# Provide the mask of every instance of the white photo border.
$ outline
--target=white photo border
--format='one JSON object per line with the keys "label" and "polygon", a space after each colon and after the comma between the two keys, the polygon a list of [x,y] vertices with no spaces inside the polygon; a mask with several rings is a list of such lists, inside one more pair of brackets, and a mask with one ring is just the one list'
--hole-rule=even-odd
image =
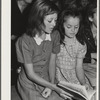
{"label": "white photo border", "polygon": [[[1,0],[1,100],[11,100],[11,0]],[[99,0],[97,0],[97,21],[98,19],[97,24],[98,27],[97,32],[97,56],[99,60],[99,47],[100,49],[99,44],[100,43],[99,36],[100,38],[99,33]],[[99,69],[100,71],[99,66],[99,61],[98,59],[97,66],[97,88],[98,86],[97,91],[97,100],[99,100],[100,95],[99,94],[99,88],[100,90],[99,83],[99,77],[100,79],[99,74],[100,76]]]}

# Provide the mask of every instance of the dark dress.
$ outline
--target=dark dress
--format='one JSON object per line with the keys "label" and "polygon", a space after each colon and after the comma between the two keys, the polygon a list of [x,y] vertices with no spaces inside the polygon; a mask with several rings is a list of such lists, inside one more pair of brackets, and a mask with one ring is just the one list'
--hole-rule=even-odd
{"label": "dark dress", "polygon": [[[18,57],[18,61],[23,64],[25,63],[27,64],[31,64],[32,62],[35,72],[36,73],[41,77],[48,81],[49,81],[48,69],[50,57],[51,53],[57,54],[58,53],[60,49],[59,44],[59,35],[57,31],[56,31],[51,34],[51,41],[47,40],[44,41],[39,45],[38,46],[34,38],[29,36],[25,34],[21,37],[18,40],[16,44],[17,55]],[[18,89],[18,90],[23,100],[46,100],[48,99],[46,99],[41,96],[41,93],[43,90],[45,88],[39,85],[34,82],[30,81],[27,77],[25,73],[24,67],[22,67],[22,69],[20,73],[19,74],[18,83],[17,81]],[[59,94],[56,94],[56,92],[53,92],[52,94],[53,95],[49,97],[48,100],[60,100],[63,99],[57,95]]]}

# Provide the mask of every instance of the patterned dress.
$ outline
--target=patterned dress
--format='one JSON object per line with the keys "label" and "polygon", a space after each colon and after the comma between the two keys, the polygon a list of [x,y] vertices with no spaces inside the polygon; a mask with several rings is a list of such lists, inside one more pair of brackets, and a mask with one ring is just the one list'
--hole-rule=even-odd
{"label": "patterned dress", "polygon": [[57,66],[56,70],[57,69],[56,73],[56,77],[58,81],[67,81],[73,83],[80,84],[79,81],[76,76],[76,70],[75,72],[76,62],[77,58],[84,58],[84,57],[86,53],[86,45],[83,45],[78,42],[76,38],[75,37],[73,44],[65,43],[65,45],[62,44],[60,47],[60,51],[61,49],[60,53],[57,54],[57,58],[56,62]]}
{"label": "patterned dress", "polygon": [[[18,61],[23,64],[33,64],[34,69],[36,74],[37,74],[44,79],[48,81],[50,81],[49,78],[48,69],[51,52],[52,53],[56,54],[59,53],[60,49],[59,44],[59,33],[56,31],[51,34],[51,41],[47,40],[44,41],[39,45],[38,46],[34,38],[29,36],[25,34],[21,37],[18,40],[16,44],[16,49],[17,53]],[[41,94],[41,93],[44,89],[44,87],[39,85],[36,83],[30,80],[27,76],[24,69],[24,66],[22,66],[21,73],[20,71],[17,83],[19,93],[21,96],[22,100],[62,100],[61,96],[60,98],[59,95],[55,92],[53,92],[51,96],[47,99],[43,98]]]}

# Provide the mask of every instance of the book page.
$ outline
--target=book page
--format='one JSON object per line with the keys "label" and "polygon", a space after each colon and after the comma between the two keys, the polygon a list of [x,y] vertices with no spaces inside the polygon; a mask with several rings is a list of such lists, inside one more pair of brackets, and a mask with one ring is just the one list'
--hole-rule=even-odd
{"label": "book page", "polygon": [[76,91],[87,97],[87,90],[86,92],[85,86],[83,86],[76,84],[66,82],[62,81],[59,83],[70,88],[71,89]]}
{"label": "book page", "polygon": [[88,99],[86,100],[91,100],[92,96],[93,96],[93,93],[94,95],[96,91],[95,90],[91,90],[87,91],[85,87],[85,86],[80,85],[66,82],[62,81],[58,84],[60,84],[64,86],[68,89],[68,88],[81,95],[81,96],[85,96],[84,97]]}
{"label": "book page", "polygon": [[[94,95],[96,92],[95,90],[89,90],[88,93],[88,99],[91,100]],[[94,99],[93,98],[93,100],[94,100]]]}
{"label": "book page", "polygon": [[65,91],[66,92],[72,95],[72,99],[73,98],[76,100],[87,100],[86,96],[82,94],[81,93],[76,91],[76,90],[70,88],[61,84],[58,84],[58,88],[59,87]]}

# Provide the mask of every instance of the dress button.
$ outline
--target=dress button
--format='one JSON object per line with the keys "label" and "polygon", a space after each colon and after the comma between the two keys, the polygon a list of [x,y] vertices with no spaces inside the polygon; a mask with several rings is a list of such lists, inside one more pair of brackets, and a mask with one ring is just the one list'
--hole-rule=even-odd
{"label": "dress button", "polygon": [[45,50],[42,51],[45,52]]}
{"label": "dress button", "polygon": [[43,68],[43,66],[39,67],[42,68]]}

